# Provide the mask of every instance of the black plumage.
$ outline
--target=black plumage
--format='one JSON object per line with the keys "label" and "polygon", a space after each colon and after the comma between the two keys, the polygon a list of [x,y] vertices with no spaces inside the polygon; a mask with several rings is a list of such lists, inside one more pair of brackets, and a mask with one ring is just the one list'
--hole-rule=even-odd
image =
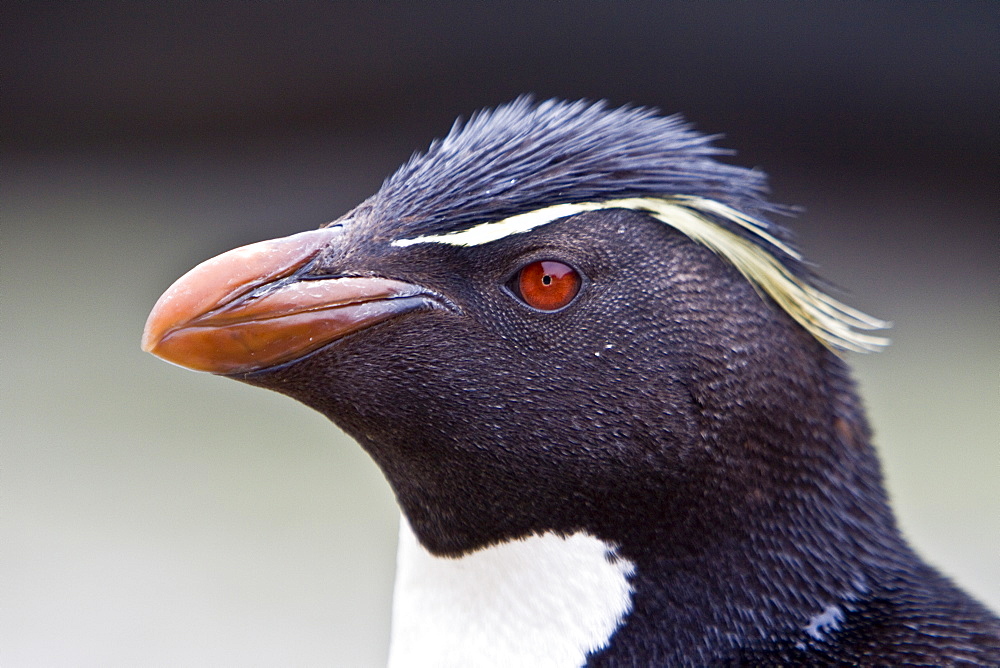
{"label": "black plumage", "polygon": [[400,168],[359,210],[370,209],[384,227],[391,219],[405,235],[441,233],[534,210],[549,204],[680,193],[717,199],[754,215],[776,208],[765,201],[766,179],[762,172],[717,162],[714,157],[729,152],[712,145],[713,137],[696,132],[679,116],[664,117],[649,108],[608,108],[602,103],[546,101],[536,105],[526,97],[496,109],[477,112],[466,122],[457,120],[450,133]]}
{"label": "black plumage", "polygon": [[[808,282],[809,271],[788,244],[788,233],[765,219],[780,208],[767,203],[762,173],[716,162],[720,151],[676,117],[664,118],[649,110],[523,100],[477,115],[404,165],[375,195],[326,229],[330,241],[278,280],[255,286],[251,299],[288,285],[348,277],[390,279],[420,287],[420,297],[402,313],[335,337],[329,344],[287,361],[231,374],[240,380],[287,394],[321,411],[359,441],[384,471],[417,538],[433,554],[456,557],[505,541],[548,532],[587,532],[614,546],[635,565],[633,608],[606,645],[589,655],[593,665],[1000,665],[1000,621],[914,555],[900,534],[887,501],[869,428],[845,363],[822,336],[805,328],[727,258],[637,207],[611,207],[578,213],[483,243],[457,246],[438,237],[559,204],[683,196],[711,199],[754,219],[764,237],[720,214],[703,219],[765,249],[791,274]],[[580,272],[580,293],[565,307],[545,312],[526,305],[515,283],[523,267],[540,260],[558,260]],[[429,235],[438,241],[399,245]]]}

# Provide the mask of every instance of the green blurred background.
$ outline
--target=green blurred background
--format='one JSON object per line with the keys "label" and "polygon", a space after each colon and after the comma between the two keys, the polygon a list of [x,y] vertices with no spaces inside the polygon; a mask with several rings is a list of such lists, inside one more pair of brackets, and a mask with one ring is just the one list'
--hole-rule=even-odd
{"label": "green blurred background", "polygon": [[902,526],[921,552],[995,609],[1000,607],[1000,395],[998,234],[1000,3],[933,3],[436,3],[418,6],[335,3],[6,3],[0,16],[0,280],[2,380],[0,406],[0,665],[381,665],[385,658],[397,515],[391,493],[374,464],[324,418],[283,397],[169,366],[138,351],[142,322],[160,292],[193,264],[237,245],[311,228],[336,217],[372,192],[412,152],[446,131],[453,118],[530,91],[540,96],[604,98],[683,112],[703,131],[726,133],[720,144],[739,150],[733,161],[769,172],[776,200],[806,208],[793,225],[805,250],[852,304],[895,322],[893,347],[879,355],[853,357]]}

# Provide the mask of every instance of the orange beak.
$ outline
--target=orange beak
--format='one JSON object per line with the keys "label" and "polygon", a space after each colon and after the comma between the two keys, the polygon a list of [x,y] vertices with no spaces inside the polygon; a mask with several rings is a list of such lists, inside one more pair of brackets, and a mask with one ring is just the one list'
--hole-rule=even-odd
{"label": "orange beak", "polygon": [[237,248],[202,263],[177,280],[157,301],[147,320],[142,339],[142,349],[177,365],[223,375],[251,372],[298,359],[342,337],[418,307],[435,304],[423,288],[404,282],[378,277],[298,278],[294,275],[317,255],[336,232],[326,228]]}

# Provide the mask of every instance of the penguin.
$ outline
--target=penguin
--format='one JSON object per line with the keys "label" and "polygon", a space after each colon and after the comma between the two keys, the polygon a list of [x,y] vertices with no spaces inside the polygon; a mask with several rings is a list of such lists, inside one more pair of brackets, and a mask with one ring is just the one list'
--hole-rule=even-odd
{"label": "penguin", "polygon": [[389,662],[397,666],[775,666],[1000,665],[1000,619],[921,559],[902,536],[890,508],[866,417],[846,363],[846,353],[881,350],[887,324],[839,302],[824,289],[776,217],[790,211],[767,200],[763,173],[721,162],[714,138],[654,109],[524,98],[473,115],[409,160],[368,200],[322,228],[236,249],[196,266],[165,292],[148,316],[142,348],[182,367],[223,375],[290,396],[326,415],[359,443],[382,469],[400,505],[401,516]]}

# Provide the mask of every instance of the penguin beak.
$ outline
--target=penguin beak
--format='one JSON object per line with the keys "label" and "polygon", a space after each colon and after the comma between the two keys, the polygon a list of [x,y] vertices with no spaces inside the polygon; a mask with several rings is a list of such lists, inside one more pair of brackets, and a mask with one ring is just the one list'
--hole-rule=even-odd
{"label": "penguin beak", "polygon": [[304,276],[306,268],[338,231],[325,228],[237,248],[202,263],[177,280],[158,300],[147,319],[142,339],[142,349],[172,363],[195,370],[221,374],[237,374],[256,371],[298,359],[338,339],[421,306],[433,305],[432,297],[420,286],[380,277],[325,277]]}

